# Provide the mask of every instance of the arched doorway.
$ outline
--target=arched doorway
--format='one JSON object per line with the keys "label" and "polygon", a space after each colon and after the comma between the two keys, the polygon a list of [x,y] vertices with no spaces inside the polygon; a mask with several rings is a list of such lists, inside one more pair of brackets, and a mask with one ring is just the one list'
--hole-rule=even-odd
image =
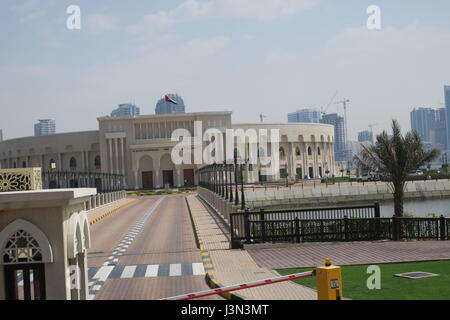
{"label": "arched doorway", "polygon": [[1,258],[0,262],[4,267],[5,297],[9,300],[44,300],[46,297],[45,272],[45,264],[53,262],[53,257],[51,247],[47,238],[43,232],[33,224],[22,219],[18,219],[6,226],[0,233],[0,242]]}
{"label": "arched doorway", "polygon": [[139,161],[139,170],[141,178],[141,188],[144,189],[154,189],[153,176],[154,169],[153,165],[153,161],[151,157],[147,155],[143,155]]}
{"label": "arched doorway", "polygon": [[160,160],[160,164],[162,173],[163,181],[162,187],[167,187],[171,188],[174,187],[174,174],[175,168],[172,161],[171,156],[170,154],[164,154],[161,158]]}

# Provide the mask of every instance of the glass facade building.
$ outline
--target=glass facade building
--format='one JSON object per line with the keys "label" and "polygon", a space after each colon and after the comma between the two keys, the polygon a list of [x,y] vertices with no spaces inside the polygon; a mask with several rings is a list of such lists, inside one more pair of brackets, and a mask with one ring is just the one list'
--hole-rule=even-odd
{"label": "glass facade building", "polygon": [[49,119],[43,119],[37,121],[39,122],[34,125],[34,135],[37,136],[49,135],[54,134],[56,133],[55,124],[55,120]]}
{"label": "glass facade building", "polygon": [[288,122],[293,123],[320,123],[321,117],[321,113],[319,110],[309,109],[303,109],[299,110],[295,111],[297,112],[289,113],[288,116]]}
{"label": "glass facade building", "polygon": [[139,116],[140,114],[140,108],[135,105],[131,104],[119,104],[119,107],[111,112],[111,117],[128,117]]}
{"label": "glass facade building", "polygon": [[181,113],[185,113],[185,105],[183,99],[177,94],[168,94],[163,98],[161,99],[157,102],[155,110],[155,114],[166,114]]}

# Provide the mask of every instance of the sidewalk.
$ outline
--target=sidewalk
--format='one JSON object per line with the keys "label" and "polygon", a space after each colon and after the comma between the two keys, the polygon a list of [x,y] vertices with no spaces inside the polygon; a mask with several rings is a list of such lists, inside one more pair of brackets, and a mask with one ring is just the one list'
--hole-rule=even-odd
{"label": "sidewalk", "polygon": [[97,208],[87,211],[87,215],[90,225],[92,225],[107,217],[117,211],[139,200],[135,198],[125,198],[118,200],[101,206]]}
{"label": "sidewalk", "polygon": [[[229,249],[229,236],[221,220],[209,211],[195,195],[190,195],[186,197],[194,223],[202,251],[203,261],[208,278],[213,279],[212,284],[219,287],[239,284],[247,282],[272,278],[279,276],[275,271],[265,268],[259,267],[253,258],[249,255],[247,251],[238,249],[233,250]],[[239,291],[225,297],[236,299],[273,300],[317,300],[317,294],[315,290],[288,281],[280,283],[252,288]]]}

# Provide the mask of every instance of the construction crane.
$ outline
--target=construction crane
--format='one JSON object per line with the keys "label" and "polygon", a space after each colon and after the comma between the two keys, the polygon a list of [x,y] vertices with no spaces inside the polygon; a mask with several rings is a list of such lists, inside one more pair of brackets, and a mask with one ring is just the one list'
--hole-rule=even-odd
{"label": "construction crane", "polygon": [[268,117],[266,116],[265,115],[261,113],[260,116],[260,120],[262,124],[264,120],[264,118]]}
{"label": "construction crane", "polygon": [[333,96],[330,100],[326,107],[322,108],[321,109],[321,113],[322,115],[326,114],[327,111],[330,106],[333,102],[338,93],[338,91],[336,91]]}
{"label": "construction crane", "polygon": [[347,105],[350,101],[349,99],[345,99],[345,97],[342,101],[338,101],[334,103],[337,104],[342,104],[344,109],[344,126],[345,142],[347,142],[348,135],[347,126]]}

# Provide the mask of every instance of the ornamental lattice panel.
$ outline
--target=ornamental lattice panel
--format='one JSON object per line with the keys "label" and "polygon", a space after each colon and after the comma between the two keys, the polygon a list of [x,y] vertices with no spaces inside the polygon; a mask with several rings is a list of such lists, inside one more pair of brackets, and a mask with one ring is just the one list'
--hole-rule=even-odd
{"label": "ornamental lattice panel", "polygon": [[21,168],[17,169],[4,169],[0,170],[0,192],[15,191],[34,190],[38,190],[42,189],[42,185],[41,168]]}

